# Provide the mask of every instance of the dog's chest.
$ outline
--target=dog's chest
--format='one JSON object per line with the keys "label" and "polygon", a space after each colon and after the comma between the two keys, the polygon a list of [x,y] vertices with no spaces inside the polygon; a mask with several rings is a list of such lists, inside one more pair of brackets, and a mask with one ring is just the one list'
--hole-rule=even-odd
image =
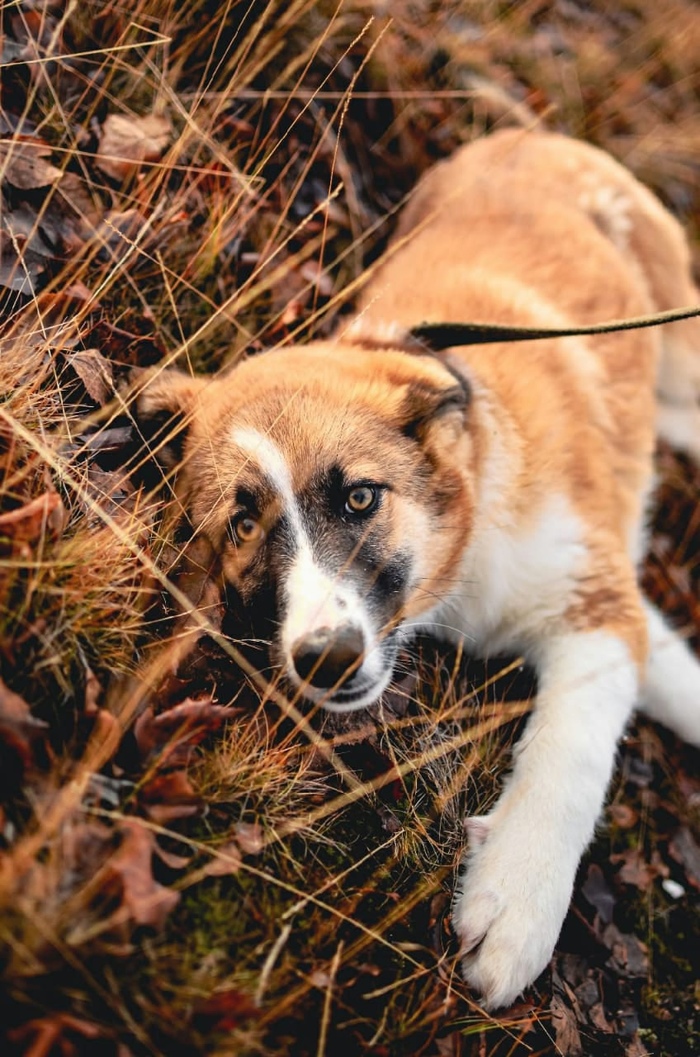
{"label": "dog's chest", "polygon": [[536,517],[524,528],[505,515],[501,518],[486,518],[480,523],[462,560],[454,587],[447,598],[435,608],[427,626],[440,637],[463,641],[469,652],[491,654],[510,649],[525,649],[535,636],[561,613],[563,600],[568,597],[585,563],[587,552],[584,525],[563,496],[554,495],[543,504]]}

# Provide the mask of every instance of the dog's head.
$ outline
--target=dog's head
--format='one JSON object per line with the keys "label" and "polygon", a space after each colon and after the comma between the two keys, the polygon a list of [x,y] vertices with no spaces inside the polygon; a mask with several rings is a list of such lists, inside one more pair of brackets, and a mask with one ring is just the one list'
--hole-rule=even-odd
{"label": "dog's head", "polygon": [[455,584],[460,556],[471,528],[473,443],[469,426],[469,387],[465,379],[439,359],[398,349],[373,349],[330,342],[278,350],[243,362],[224,378],[209,380],[166,371],[150,382],[139,399],[139,415],[153,437],[156,426],[163,438],[162,459],[177,475],[177,492],[196,534],[203,534],[219,558],[229,604],[245,616],[249,633],[268,639],[271,661],[307,698],[340,712],[374,703],[391,679],[398,648],[417,619],[428,615]]}

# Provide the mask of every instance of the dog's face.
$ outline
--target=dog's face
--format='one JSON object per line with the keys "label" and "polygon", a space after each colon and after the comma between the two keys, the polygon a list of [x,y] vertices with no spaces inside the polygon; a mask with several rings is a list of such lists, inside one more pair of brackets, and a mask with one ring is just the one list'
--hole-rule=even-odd
{"label": "dog's face", "polygon": [[430,612],[450,591],[471,526],[473,441],[469,425],[469,386],[462,377],[434,357],[398,350],[370,349],[328,342],[276,351],[243,362],[226,377],[212,382],[168,371],[150,383],[140,399],[140,419],[177,438],[177,490],[196,535],[204,535],[219,558],[228,604],[251,636],[267,640],[271,662],[308,698],[338,712],[374,703],[390,681],[399,644],[409,636],[411,623]]}

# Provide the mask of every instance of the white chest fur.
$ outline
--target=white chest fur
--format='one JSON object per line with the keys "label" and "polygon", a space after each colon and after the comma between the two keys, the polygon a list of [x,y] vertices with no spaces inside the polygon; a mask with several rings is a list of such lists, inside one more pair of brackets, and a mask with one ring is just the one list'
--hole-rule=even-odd
{"label": "white chest fur", "polygon": [[545,502],[525,530],[503,512],[492,514],[477,526],[471,544],[462,561],[458,583],[453,591],[428,617],[424,626],[442,638],[463,641],[469,652],[492,654],[508,649],[526,650],[531,641],[539,639],[544,626],[561,614],[565,599],[570,596],[573,584],[586,559],[583,526],[564,496],[554,495]]}

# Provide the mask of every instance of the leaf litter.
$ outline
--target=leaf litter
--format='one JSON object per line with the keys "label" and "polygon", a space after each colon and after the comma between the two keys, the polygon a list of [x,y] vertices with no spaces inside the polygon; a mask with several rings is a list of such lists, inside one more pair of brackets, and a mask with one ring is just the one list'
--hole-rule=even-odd
{"label": "leaf litter", "polygon": [[[498,124],[542,121],[610,148],[656,190],[697,235],[700,212],[698,181],[697,17],[684,0],[611,9],[606,4],[418,5],[369,20],[362,4],[230,5],[213,13],[197,1],[165,25],[160,5],[143,0],[133,10],[19,2],[8,12],[3,40],[4,88],[0,134],[3,417],[0,421],[0,942],[3,946],[0,1021],[10,1052],[21,1054],[319,1054],[332,1052],[387,1054],[698,1054],[700,785],[696,754],[641,720],[624,743],[604,823],[585,861],[552,965],[523,999],[497,1019],[484,1016],[459,980],[449,922],[449,897],[465,811],[489,809],[533,687],[518,661],[482,666],[424,643],[383,711],[342,719],[300,715],[240,673],[237,641],[204,555],[191,543],[138,433],[131,403],[142,369],[176,361],[199,371],[216,371],[279,340],[325,333],[346,302],[339,294],[384,247],[396,209],[422,170],[465,140]],[[666,449],[658,457],[662,482],[645,582],[647,591],[698,646],[698,472]],[[178,587],[200,601],[200,618],[184,624]]]}

